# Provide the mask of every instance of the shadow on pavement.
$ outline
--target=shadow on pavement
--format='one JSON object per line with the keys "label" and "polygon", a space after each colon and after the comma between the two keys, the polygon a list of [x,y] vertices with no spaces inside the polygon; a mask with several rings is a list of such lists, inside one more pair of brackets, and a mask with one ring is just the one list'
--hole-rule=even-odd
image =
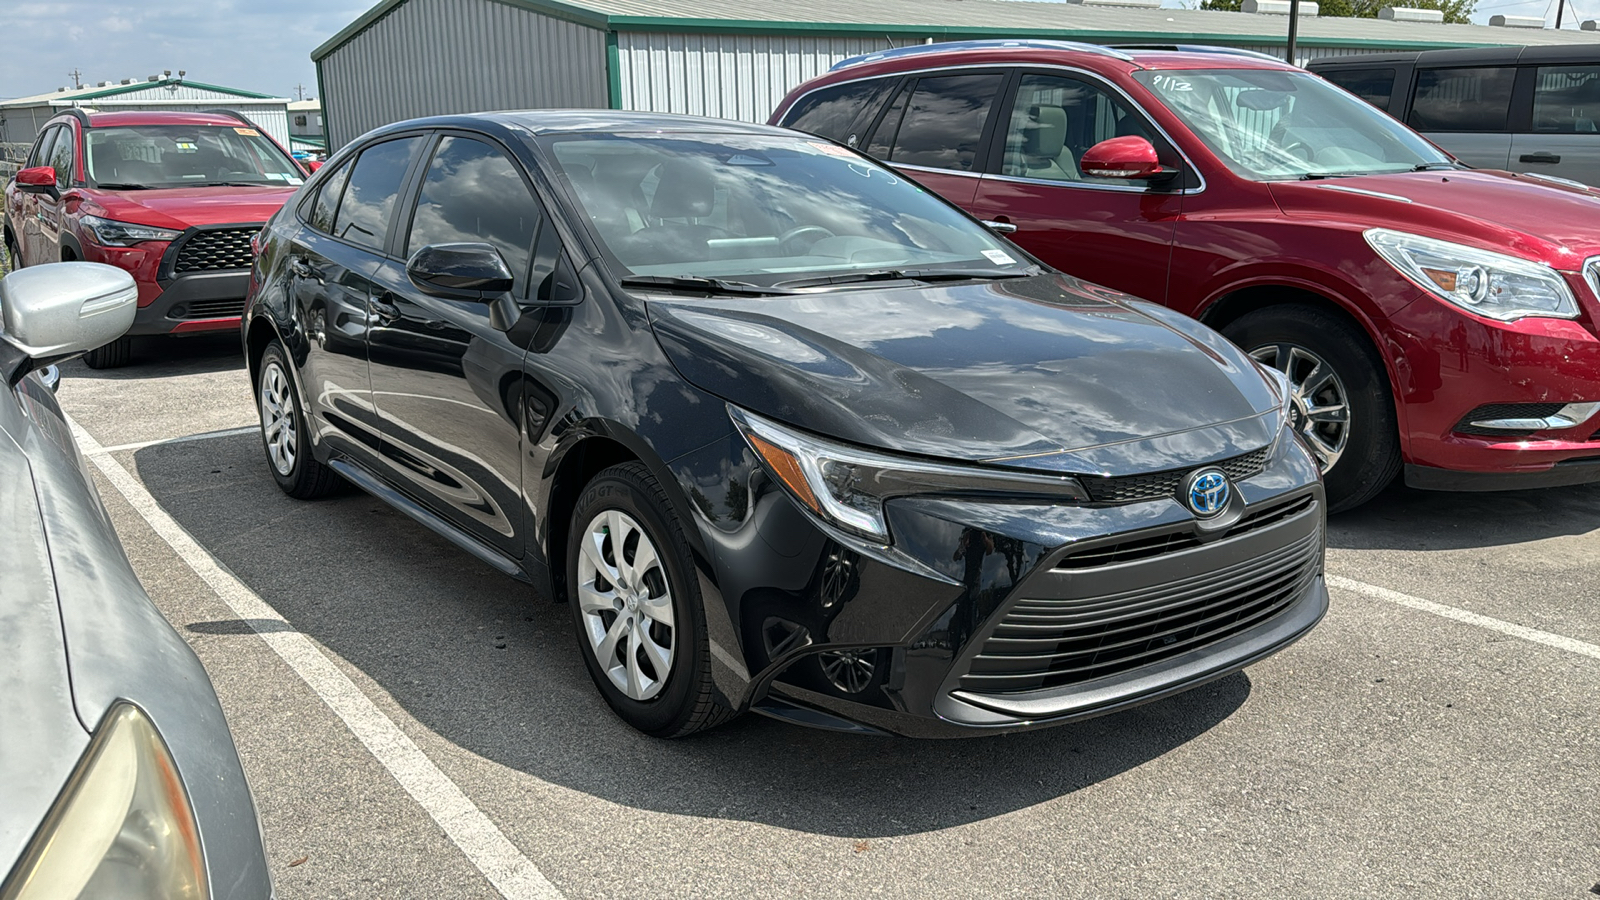
{"label": "shadow on pavement", "polygon": [[61,368],[64,377],[103,380],[135,380],[224,371],[244,367],[244,358],[239,335],[236,331],[179,338],[159,336],[134,338],[131,361],[127,366],[99,370],[88,367],[81,358],[64,363]]}
{"label": "shadow on pavement", "polygon": [[[534,596],[530,588],[495,573],[376,500],[356,492],[309,504],[291,500],[278,491],[250,435],[151,447],[136,452],[137,474],[165,509],[293,626],[359,669],[427,729],[464,750],[555,784],[625,806],[683,815],[745,820],[826,835],[865,837],[902,835],[953,827],[1033,806],[1102,782],[1181,746],[1232,715],[1251,695],[1250,679],[1238,673],[1181,695],[1108,717],[1026,734],[951,741],[921,741],[863,737],[808,730],[749,715],[696,738],[670,742],[643,737],[615,719],[590,681],[578,651],[567,607]],[[192,622],[190,631],[252,638],[250,622]]]}
{"label": "shadow on pavement", "polygon": [[1559,536],[1584,534],[1600,528],[1600,484],[1521,491],[1470,493],[1449,493],[1408,489],[1397,482],[1368,504],[1329,519],[1328,546],[1336,549],[1439,550],[1467,549],[1530,542]]}

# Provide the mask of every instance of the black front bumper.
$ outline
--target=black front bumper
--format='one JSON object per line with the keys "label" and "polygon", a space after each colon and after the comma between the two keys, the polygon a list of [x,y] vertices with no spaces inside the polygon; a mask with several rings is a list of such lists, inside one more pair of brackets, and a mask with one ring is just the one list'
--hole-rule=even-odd
{"label": "black front bumper", "polygon": [[1421,490],[1469,492],[1511,491],[1578,485],[1600,482],[1600,458],[1585,457],[1560,461],[1549,468],[1520,471],[1477,472],[1453,470],[1408,464],[1404,468],[1404,479],[1408,487]]}
{"label": "black front bumper", "polygon": [[217,331],[237,327],[249,284],[249,269],[187,274],[175,277],[151,303],[138,310],[128,335],[160,335],[176,333]]}

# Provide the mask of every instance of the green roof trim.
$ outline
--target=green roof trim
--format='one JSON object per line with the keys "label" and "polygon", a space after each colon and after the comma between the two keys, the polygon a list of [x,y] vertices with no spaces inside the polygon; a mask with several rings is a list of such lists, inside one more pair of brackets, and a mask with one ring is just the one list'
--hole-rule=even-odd
{"label": "green roof trim", "polygon": [[177,85],[222,93],[243,98],[262,99],[277,99],[272,95],[213,85],[183,79],[165,78],[155,81],[145,81],[122,85],[109,86],[102,90],[85,93],[67,92],[73,95],[69,99],[76,101],[81,100],[98,99],[172,85]]}

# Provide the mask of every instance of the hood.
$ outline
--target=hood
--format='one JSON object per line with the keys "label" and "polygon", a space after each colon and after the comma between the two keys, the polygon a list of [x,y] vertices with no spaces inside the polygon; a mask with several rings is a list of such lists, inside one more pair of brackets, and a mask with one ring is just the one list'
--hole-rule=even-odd
{"label": "hood", "polygon": [[1428,235],[1500,250],[1543,261],[1561,270],[1576,271],[1586,257],[1600,253],[1600,191],[1502,171],[1472,170],[1358,176],[1302,182],[1276,182],[1269,185],[1276,201],[1286,215],[1352,218],[1367,224],[1382,222],[1386,227],[1424,232]]}
{"label": "hood", "polygon": [[1060,274],[1014,280],[942,286],[849,290],[754,298],[650,300],[650,315],[658,340],[681,374],[698,387],[766,417],[845,442],[927,457],[1084,474],[1122,475],[1189,466],[1254,450],[1270,442],[1276,433],[1276,399],[1266,380],[1243,354],[1214,332],[1178,314]]}
{"label": "hood", "polygon": [[188,227],[224,224],[262,224],[281,208],[297,191],[294,187],[249,186],[245,187],[217,186],[125,191],[94,190],[88,193],[91,201],[103,209],[105,218],[136,224],[181,230]]}
{"label": "hood", "polygon": [[89,735],[75,714],[66,649],[49,553],[28,460],[19,447],[0,426],[0,546],[7,548],[0,556],[0,660],[0,723],[6,723],[0,742],[0,784],[4,784],[4,802],[0,804],[0,877],[13,868],[88,745]]}

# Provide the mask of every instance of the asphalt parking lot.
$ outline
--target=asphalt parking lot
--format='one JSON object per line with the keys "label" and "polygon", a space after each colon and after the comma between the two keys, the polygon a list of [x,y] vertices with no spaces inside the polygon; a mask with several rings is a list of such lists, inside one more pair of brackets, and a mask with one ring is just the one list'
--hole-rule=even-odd
{"label": "asphalt parking lot", "polygon": [[139,343],[133,368],[99,372],[68,363],[58,397],[83,430],[107,506],[149,594],[204,661],[223,703],[256,795],[280,898],[573,897],[1587,897],[1600,880],[1600,615],[1600,488],[1449,496],[1396,489],[1332,523],[1328,560],[1333,606],[1326,620],[1302,642],[1238,675],[1126,713],[1025,735],[937,743],[812,732],[751,715],[688,741],[643,738],[613,717],[585,675],[566,610],[469,558],[383,504],[355,491],[310,504],[282,496],[265,467],[236,339]]}

